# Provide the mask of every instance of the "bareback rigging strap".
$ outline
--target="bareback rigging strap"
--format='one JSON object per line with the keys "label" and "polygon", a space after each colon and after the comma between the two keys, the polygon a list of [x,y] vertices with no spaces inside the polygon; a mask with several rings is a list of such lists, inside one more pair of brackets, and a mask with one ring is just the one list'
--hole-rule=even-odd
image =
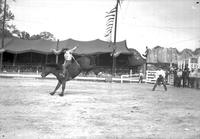
{"label": "bareback rigging strap", "polygon": [[80,66],[80,65],[73,56],[72,57],[76,63],[76,64]]}

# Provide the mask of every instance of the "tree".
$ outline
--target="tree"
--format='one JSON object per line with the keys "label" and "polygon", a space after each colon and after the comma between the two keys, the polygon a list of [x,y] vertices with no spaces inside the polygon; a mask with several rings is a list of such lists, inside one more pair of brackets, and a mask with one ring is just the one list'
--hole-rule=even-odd
{"label": "tree", "polygon": [[[14,20],[14,15],[9,8],[9,6],[10,5],[6,4],[5,15],[5,25],[4,27],[5,31],[4,29],[5,35],[4,33],[5,37],[9,37],[13,35],[12,34],[10,30],[14,27],[11,25],[9,25],[9,21]],[[0,36],[2,36],[3,27],[3,23],[4,9],[4,2],[6,1],[0,0]]]}
{"label": "tree", "polygon": [[30,34],[28,32],[24,31],[20,32],[20,30],[17,34],[17,35],[20,39],[29,40],[30,38]]}
{"label": "tree", "polygon": [[41,40],[39,39],[47,40],[51,40],[55,41],[55,38],[53,34],[49,32],[42,32],[39,34],[35,34],[31,36],[28,32],[24,31],[21,31],[15,28],[15,25],[12,30],[12,34],[14,35],[15,33],[15,36],[19,37],[20,39],[29,40]]}
{"label": "tree", "polygon": [[41,36],[37,34],[38,35],[32,35],[30,38],[30,40],[40,40],[41,38]]}
{"label": "tree", "polygon": [[39,35],[41,36],[41,39],[48,40],[55,40],[55,38],[53,34],[49,32],[43,31],[45,32],[41,32]]}
{"label": "tree", "polygon": [[55,41],[55,38],[53,34],[49,32],[45,31],[43,32],[39,33],[41,34],[32,35],[30,38],[30,40],[37,40],[41,39],[46,40],[50,40]]}
{"label": "tree", "polygon": [[[4,37],[12,37],[13,35],[9,30],[5,29],[4,32]],[[1,39],[3,35],[2,32],[2,31],[1,29],[0,35]]]}

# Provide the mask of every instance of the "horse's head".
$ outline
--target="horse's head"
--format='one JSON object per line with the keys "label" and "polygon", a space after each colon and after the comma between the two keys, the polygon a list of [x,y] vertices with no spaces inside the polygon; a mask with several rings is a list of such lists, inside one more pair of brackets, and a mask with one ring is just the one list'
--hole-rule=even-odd
{"label": "horse's head", "polygon": [[45,67],[42,68],[41,77],[44,78],[49,74],[50,74],[50,68],[45,66]]}
{"label": "horse's head", "polygon": [[62,70],[62,66],[61,66],[57,64],[46,64],[45,67],[42,68],[42,73],[41,74],[42,78],[45,78],[48,74],[52,73],[53,75],[57,76],[59,72],[60,73]]}

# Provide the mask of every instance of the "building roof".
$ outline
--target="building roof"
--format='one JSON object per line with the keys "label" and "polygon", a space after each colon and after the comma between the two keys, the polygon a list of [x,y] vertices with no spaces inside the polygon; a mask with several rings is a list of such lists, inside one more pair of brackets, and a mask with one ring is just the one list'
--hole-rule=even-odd
{"label": "building roof", "polygon": [[136,49],[131,48],[131,49],[128,50],[131,52],[131,56],[128,57],[129,63],[131,66],[139,66],[145,64],[146,61],[145,60],[141,55]]}
{"label": "building roof", "polygon": [[[46,54],[51,53],[51,49],[56,49],[57,42],[56,41],[44,40],[25,40],[17,38],[5,38],[5,45],[4,47],[5,51],[12,53],[17,53],[32,52],[36,52]],[[65,48],[72,48],[75,46],[77,46],[78,47],[76,51],[74,52],[77,54],[90,54],[111,53],[113,49],[109,42],[108,42],[98,39],[90,41],[80,41],[72,39],[67,39],[69,40],[64,40],[59,42],[58,48],[60,49]],[[125,40],[116,43],[116,52],[118,52],[124,54],[128,54],[130,53],[127,47],[126,42]],[[2,47],[0,43],[0,48]],[[1,42],[1,37],[0,40]]]}
{"label": "building roof", "polygon": [[195,57],[200,56],[200,49],[198,48],[194,51],[193,51],[190,49],[185,49],[179,52],[176,48],[166,48],[158,46],[150,50],[149,51],[147,58],[147,63],[177,63],[178,61],[187,59],[191,57]]}

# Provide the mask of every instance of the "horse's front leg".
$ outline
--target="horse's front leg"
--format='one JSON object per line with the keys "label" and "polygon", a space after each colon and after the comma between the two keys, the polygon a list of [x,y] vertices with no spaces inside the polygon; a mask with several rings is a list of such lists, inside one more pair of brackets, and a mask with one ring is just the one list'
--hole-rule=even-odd
{"label": "horse's front leg", "polygon": [[64,92],[66,84],[66,81],[63,81],[62,84],[62,92],[58,95],[60,96],[64,96]]}
{"label": "horse's front leg", "polygon": [[58,81],[57,85],[53,92],[50,93],[50,95],[54,95],[61,85],[61,83],[62,82]]}

